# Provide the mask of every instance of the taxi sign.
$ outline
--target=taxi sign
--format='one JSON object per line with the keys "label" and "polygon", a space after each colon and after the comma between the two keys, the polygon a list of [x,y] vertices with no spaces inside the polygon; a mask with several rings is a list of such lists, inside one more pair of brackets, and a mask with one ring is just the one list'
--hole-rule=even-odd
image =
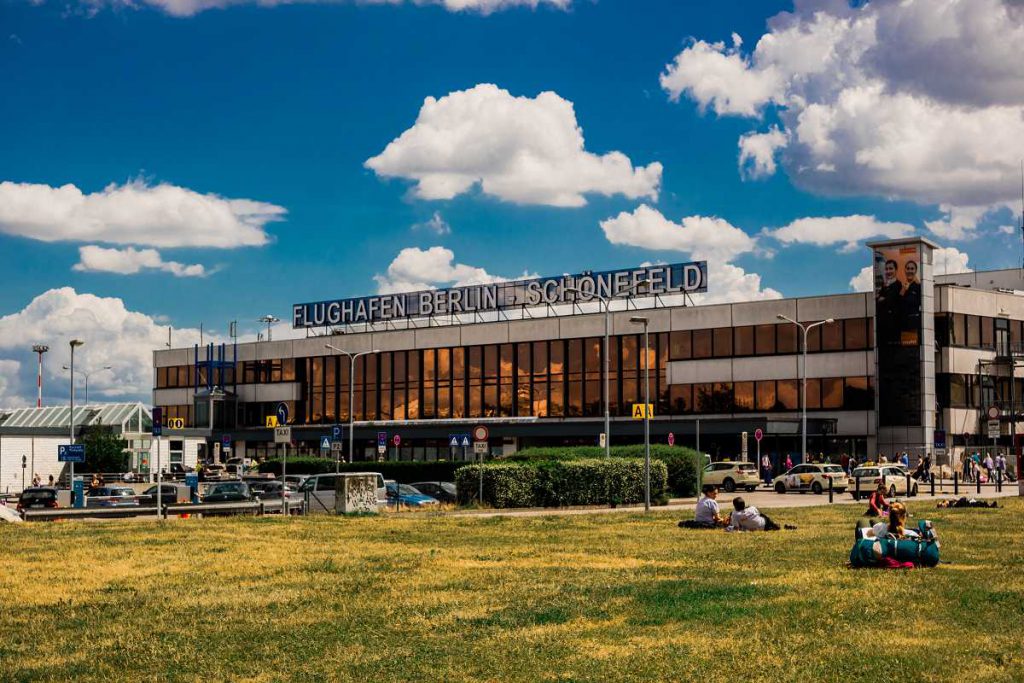
{"label": "taxi sign", "polygon": [[649,403],[646,404],[636,403],[632,405],[632,417],[635,419],[654,418],[654,405]]}

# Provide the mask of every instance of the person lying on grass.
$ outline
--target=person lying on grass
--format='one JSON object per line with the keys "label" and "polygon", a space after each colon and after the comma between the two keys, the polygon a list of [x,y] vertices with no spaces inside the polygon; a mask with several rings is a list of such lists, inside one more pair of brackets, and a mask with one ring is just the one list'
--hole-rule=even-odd
{"label": "person lying on grass", "polygon": [[729,522],[721,514],[717,500],[718,490],[716,486],[711,484],[705,484],[702,488],[702,496],[697,502],[694,520],[685,520],[679,523],[679,527],[710,529],[724,527]]}
{"label": "person lying on grass", "polygon": [[734,511],[730,514],[725,531],[774,531],[779,530],[779,526],[766,515],[760,513],[756,507],[747,505],[742,497],[735,497],[733,501]]}
{"label": "person lying on grass", "polygon": [[916,529],[906,529],[907,510],[904,504],[895,501],[890,508],[889,519],[871,526],[865,518],[858,521],[855,542],[851,551],[848,566],[853,568],[870,567],[888,569],[909,569],[917,567],[933,567],[939,564],[939,545],[933,524],[928,520],[919,520]]}
{"label": "person lying on grass", "polygon": [[945,500],[941,501],[937,504],[937,508],[998,508],[997,501],[981,501],[973,498],[969,499],[965,497],[961,497],[956,500]]}

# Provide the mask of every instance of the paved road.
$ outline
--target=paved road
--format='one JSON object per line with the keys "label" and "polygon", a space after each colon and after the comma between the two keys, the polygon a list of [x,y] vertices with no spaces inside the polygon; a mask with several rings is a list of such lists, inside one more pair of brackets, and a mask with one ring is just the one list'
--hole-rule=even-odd
{"label": "paved road", "polygon": [[[760,509],[806,507],[828,505],[828,495],[801,494],[797,493],[779,494],[762,489],[751,493],[728,494],[720,492],[718,500],[723,509],[731,509],[731,500],[736,495],[741,495],[747,503]],[[635,513],[644,509],[641,505],[612,508],[602,507],[499,510],[464,510],[447,513],[453,516],[469,516],[492,517],[500,516],[525,517],[552,515],[574,515],[624,513]],[[912,508],[920,506],[931,507],[940,500],[959,497],[952,494],[952,487],[948,486],[945,493],[940,493],[938,487],[934,499],[926,492],[922,495],[908,499],[898,496],[895,500],[909,500]],[[657,512],[673,512],[692,516],[697,498],[677,498],[670,501],[669,505],[651,508]],[[1018,496],[1017,486],[1004,486],[1002,493],[982,487],[982,494],[978,497],[973,488],[969,491],[960,488],[960,495],[985,499]],[[866,508],[866,500],[854,501],[850,494],[834,495],[834,505],[856,505]]]}

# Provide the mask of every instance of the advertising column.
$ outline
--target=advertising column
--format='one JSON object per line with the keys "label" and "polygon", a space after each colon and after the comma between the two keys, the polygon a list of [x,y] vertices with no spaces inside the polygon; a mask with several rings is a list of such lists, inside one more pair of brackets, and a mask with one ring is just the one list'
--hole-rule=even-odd
{"label": "advertising column", "polygon": [[934,369],[934,310],[932,270],[932,254],[935,244],[921,237],[868,244],[873,256],[875,311],[876,405],[878,450],[892,461],[897,453],[906,450],[912,455],[933,455],[933,431],[935,422]]}

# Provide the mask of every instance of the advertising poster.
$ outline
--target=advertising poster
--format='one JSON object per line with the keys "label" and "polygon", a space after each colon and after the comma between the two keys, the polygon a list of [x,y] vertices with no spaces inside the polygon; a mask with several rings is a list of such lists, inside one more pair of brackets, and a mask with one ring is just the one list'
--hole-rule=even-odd
{"label": "advertising poster", "polygon": [[876,308],[876,333],[878,369],[879,426],[919,426],[921,422],[921,389],[920,348],[922,315],[921,310],[921,245],[895,245],[874,250],[874,269]]}

